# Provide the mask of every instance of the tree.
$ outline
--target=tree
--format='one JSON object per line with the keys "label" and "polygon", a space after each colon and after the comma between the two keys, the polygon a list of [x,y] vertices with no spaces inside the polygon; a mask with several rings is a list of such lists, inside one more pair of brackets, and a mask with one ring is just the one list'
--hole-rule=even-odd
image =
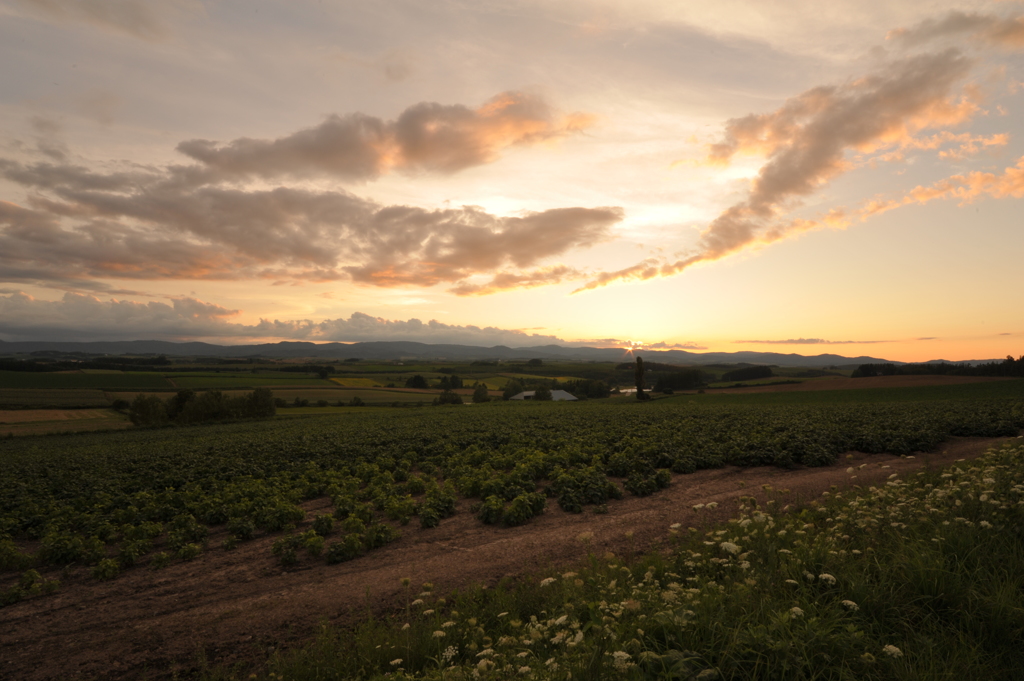
{"label": "tree", "polygon": [[636,388],[636,396],[638,400],[646,400],[651,398],[644,391],[645,382],[644,377],[645,372],[642,358],[638,356],[636,359],[636,365],[634,373]]}
{"label": "tree", "polygon": [[534,358],[528,361],[526,365],[533,367],[540,366],[544,365],[542,359],[538,358]]}
{"label": "tree", "polygon": [[538,401],[550,401],[553,399],[552,395],[551,390],[545,387],[538,387],[534,392],[533,400]]}
{"label": "tree", "polygon": [[131,422],[135,425],[154,425],[168,422],[167,409],[165,403],[156,396],[147,396],[139,393],[132,402],[130,407],[129,414]]}
{"label": "tree", "polygon": [[490,397],[486,385],[482,383],[478,383],[474,388],[472,400],[475,403],[482,403],[490,401]]}
{"label": "tree", "polygon": [[243,398],[244,400],[243,414],[245,417],[261,419],[273,418],[276,414],[276,402],[270,388],[258,388]]}
{"label": "tree", "polygon": [[458,404],[463,404],[462,397],[450,390],[445,390],[438,397],[433,400],[433,405]]}
{"label": "tree", "polygon": [[425,378],[421,375],[417,374],[406,381],[406,387],[416,389],[428,389],[429,387]]}
{"label": "tree", "polygon": [[508,400],[515,395],[523,391],[525,386],[517,379],[513,379],[507,383],[503,393],[503,399]]}

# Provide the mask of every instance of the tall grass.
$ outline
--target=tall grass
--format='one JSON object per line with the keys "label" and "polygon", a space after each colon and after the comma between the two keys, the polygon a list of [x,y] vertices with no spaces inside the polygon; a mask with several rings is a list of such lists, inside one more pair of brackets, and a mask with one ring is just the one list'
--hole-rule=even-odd
{"label": "tall grass", "polygon": [[[296,680],[361,679],[783,679],[787,680],[936,679],[1018,679],[1024,669],[1024,446],[1017,443],[941,472],[919,473],[905,480],[894,474],[883,486],[828,493],[802,509],[759,507],[753,498],[743,498],[738,515],[727,523],[702,529],[671,527],[672,550],[639,555],[628,562],[612,555],[596,556],[571,571],[502,583],[495,589],[472,587],[442,598],[429,587],[408,585],[405,608],[384,619],[369,618],[350,631],[325,626],[305,649],[273,655],[255,678]],[[249,678],[249,674],[222,668],[205,673],[208,679]]]}

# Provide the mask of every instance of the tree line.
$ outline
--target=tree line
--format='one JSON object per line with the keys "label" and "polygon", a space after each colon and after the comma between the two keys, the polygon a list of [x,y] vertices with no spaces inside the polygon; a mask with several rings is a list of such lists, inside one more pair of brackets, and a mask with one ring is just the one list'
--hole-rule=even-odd
{"label": "tree line", "polygon": [[181,390],[164,401],[155,395],[138,394],[129,405],[129,417],[133,424],[144,426],[173,423],[182,425],[210,421],[241,419],[268,419],[276,416],[276,406],[272,391],[268,388],[258,388],[246,395],[231,397],[215,389],[198,394],[191,390]]}
{"label": "tree line", "polygon": [[852,378],[901,375],[949,375],[972,376],[1015,377],[1024,377],[1024,355],[1015,360],[1010,354],[1005,360],[998,362],[990,362],[972,366],[965,363],[927,363],[898,365],[891,363],[863,364],[857,367],[851,375]]}

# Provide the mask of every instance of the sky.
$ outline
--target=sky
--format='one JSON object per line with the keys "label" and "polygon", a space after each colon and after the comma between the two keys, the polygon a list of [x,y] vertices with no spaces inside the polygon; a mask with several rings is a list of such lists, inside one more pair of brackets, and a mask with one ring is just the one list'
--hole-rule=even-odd
{"label": "sky", "polygon": [[454,0],[363,2],[296,0],[0,0],[0,340],[197,340],[220,343],[395,340],[515,347],[550,344],[870,356],[902,361],[985,359],[1024,353],[1024,2],[733,0],[715,2]]}

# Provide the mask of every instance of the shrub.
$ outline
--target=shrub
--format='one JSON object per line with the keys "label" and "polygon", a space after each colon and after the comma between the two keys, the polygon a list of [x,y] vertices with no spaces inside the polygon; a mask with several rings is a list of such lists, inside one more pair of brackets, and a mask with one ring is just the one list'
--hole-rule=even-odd
{"label": "shrub", "polygon": [[323,551],[325,542],[324,538],[316,533],[316,531],[311,529],[301,535],[302,540],[302,544],[308,555],[315,557],[320,556]]}
{"label": "shrub", "polygon": [[280,564],[285,567],[293,565],[297,562],[297,549],[302,546],[303,540],[301,536],[291,535],[280,538],[273,543],[271,551],[274,556],[278,558]]}
{"label": "shrub", "polygon": [[489,496],[482,503],[478,516],[481,521],[486,524],[496,524],[501,521],[504,511],[504,503],[502,499],[496,496]]}
{"label": "shrub", "polygon": [[319,535],[324,537],[330,534],[334,528],[334,518],[328,514],[318,514],[313,523],[313,530]]}
{"label": "shrub", "polygon": [[177,557],[183,560],[190,561],[202,554],[203,548],[201,545],[194,543],[186,543],[179,548],[176,553]]}
{"label": "shrub", "polygon": [[361,555],[363,548],[363,539],[361,534],[352,533],[344,536],[341,540],[334,542],[328,547],[327,554],[327,564],[335,564],[353,559]]}
{"label": "shrub", "polygon": [[120,566],[116,560],[107,558],[100,561],[92,570],[92,576],[97,579],[104,580],[110,580],[116,578],[120,572]]}
{"label": "shrub", "polygon": [[0,540],[0,572],[15,571],[21,570],[28,566],[31,562],[31,557],[28,555],[19,551],[14,542],[8,539]]}
{"label": "shrub", "polygon": [[401,535],[399,531],[391,526],[383,523],[375,523],[367,528],[363,536],[363,540],[367,549],[371,549],[378,548],[398,539]]}
{"label": "shrub", "polygon": [[228,532],[236,539],[243,541],[252,539],[255,533],[256,526],[253,520],[247,517],[237,517],[229,519],[227,527]]}
{"label": "shrub", "polygon": [[160,552],[153,555],[149,563],[149,567],[152,569],[161,569],[170,564],[171,558],[169,554],[165,552]]}
{"label": "shrub", "polygon": [[440,516],[436,510],[430,507],[421,507],[418,514],[422,528],[433,528],[438,526],[441,520]]}

